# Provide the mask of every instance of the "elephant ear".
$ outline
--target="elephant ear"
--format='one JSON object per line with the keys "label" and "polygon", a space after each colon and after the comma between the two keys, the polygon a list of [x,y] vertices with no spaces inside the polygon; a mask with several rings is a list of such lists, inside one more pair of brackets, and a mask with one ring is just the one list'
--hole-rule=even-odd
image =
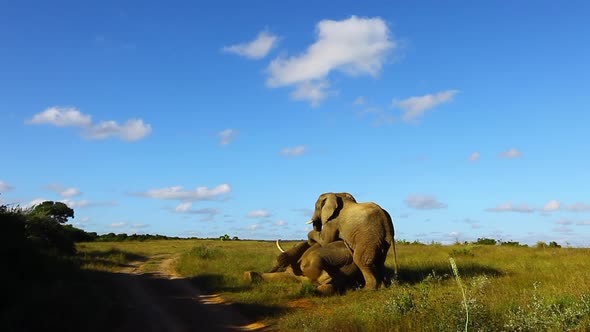
{"label": "elephant ear", "polygon": [[330,194],[325,194],[325,198],[321,209],[321,220],[322,224],[326,224],[335,213],[338,208],[337,196],[335,194],[329,193]]}

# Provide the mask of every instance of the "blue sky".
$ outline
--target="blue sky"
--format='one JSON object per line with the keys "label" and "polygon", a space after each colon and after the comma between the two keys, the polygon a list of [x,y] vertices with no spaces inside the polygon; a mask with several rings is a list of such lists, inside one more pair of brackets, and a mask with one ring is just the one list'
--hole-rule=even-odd
{"label": "blue sky", "polygon": [[3,147],[0,175],[0,203],[27,206],[43,200],[62,200],[75,209],[73,224],[88,231],[208,237],[226,234],[251,239],[305,239],[308,220],[319,193],[344,190],[362,201],[374,201],[391,213],[399,239],[449,243],[487,237],[533,244],[538,240],[590,247],[590,137],[588,133],[590,73],[590,5],[585,1],[353,1],[323,2],[289,1],[134,2],[128,1],[5,1],[0,4],[0,137]]}

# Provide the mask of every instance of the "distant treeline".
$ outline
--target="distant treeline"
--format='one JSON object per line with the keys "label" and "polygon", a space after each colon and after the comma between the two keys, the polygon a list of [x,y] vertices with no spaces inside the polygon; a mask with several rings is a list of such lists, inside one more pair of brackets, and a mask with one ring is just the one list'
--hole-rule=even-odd
{"label": "distant treeline", "polygon": [[[498,240],[490,238],[479,238],[475,241],[456,242],[455,245],[471,245],[469,244],[478,245],[497,245],[504,246],[525,247],[529,246],[526,244],[522,244],[516,241],[506,241]],[[561,248],[561,245],[554,241],[549,242],[548,244],[542,241],[538,241],[535,246],[539,248],[547,248],[545,247],[554,248]],[[395,241],[399,244],[412,245],[428,245],[425,243],[423,243],[417,240],[411,242],[403,239]],[[441,243],[435,242],[431,242],[430,245],[441,245]]]}

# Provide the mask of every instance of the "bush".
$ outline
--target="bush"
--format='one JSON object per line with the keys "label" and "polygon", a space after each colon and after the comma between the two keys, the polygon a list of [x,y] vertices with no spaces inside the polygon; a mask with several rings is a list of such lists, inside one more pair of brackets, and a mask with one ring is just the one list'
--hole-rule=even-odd
{"label": "bush", "polygon": [[478,238],[476,242],[474,242],[474,244],[483,245],[495,245],[497,244],[497,240],[493,239],[483,238]]}

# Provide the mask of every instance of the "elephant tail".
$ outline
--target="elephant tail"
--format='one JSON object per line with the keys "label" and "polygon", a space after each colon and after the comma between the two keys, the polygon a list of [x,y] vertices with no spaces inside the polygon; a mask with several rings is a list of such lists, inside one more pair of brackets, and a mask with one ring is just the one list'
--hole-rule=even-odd
{"label": "elephant tail", "polygon": [[392,238],[392,244],[391,244],[393,252],[394,264],[394,279],[397,279],[398,277],[398,264],[397,260],[396,245],[395,240],[396,239]]}
{"label": "elephant tail", "polygon": [[398,266],[396,248],[395,233],[392,219],[389,213],[384,209],[381,210],[385,213],[385,214],[389,222],[388,223],[386,233],[387,241],[389,242],[392,249],[394,262],[394,279],[397,279],[398,275]]}

